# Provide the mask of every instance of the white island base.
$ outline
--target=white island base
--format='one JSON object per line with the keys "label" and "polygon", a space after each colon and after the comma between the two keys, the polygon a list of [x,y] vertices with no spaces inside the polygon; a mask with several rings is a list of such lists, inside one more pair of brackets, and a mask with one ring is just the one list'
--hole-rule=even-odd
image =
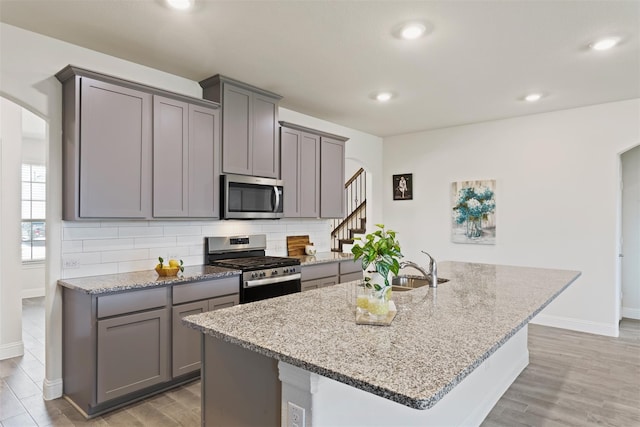
{"label": "white island base", "polygon": [[[281,427],[286,427],[294,425],[310,427],[339,426],[476,426],[481,423],[499,399],[529,363],[526,325],[511,338],[432,407],[425,410],[418,410],[285,363],[279,362],[279,377],[282,383]],[[290,415],[299,418],[289,407],[290,402],[304,409],[304,423],[289,419]]]}
{"label": "white island base", "polygon": [[[412,408],[334,380],[209,336],[204,335],[203,396],[203,425],[274,426],[290,427],[353,426],[470,426],[479,425],[502,395],[528,364],[527,329],[525,325],[429,409],[421,410]],[[300,412],[293,412],[290,403],[305,410],[301,418]]]}

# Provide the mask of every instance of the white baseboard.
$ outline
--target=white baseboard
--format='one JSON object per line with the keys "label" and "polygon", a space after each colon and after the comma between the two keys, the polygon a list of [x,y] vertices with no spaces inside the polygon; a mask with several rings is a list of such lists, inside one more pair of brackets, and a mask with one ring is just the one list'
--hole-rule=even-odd
{"label": "white baseboard", "polygon": [[622,317],[627,318],[633,319],[640,320],[640,309],[636,308],[622,307]]}
{"label": "white baseboard", "polygon": [[612,324],[600,323],[576,319],[543,314],[541,313],[532,319],[530,323],[539,325],[559,328],[613,337],[619,337],[619,331],[618,324]]}
{"label": "white baseboard", "polygon": [[45,378],[43,382],[43,396],[44,400],[51,400],[56,399],[62,397],[63,393],[63,382],[62,378],[51,380]]}
{"label": "white baseboard", "polygon": [[24,355],[24,345],[22,341],[18,341],[12,343],[4,344],[0,345],[0,360],[2,360],[20,356]]}
{"label": "white baseboard", "polygon": [[41,288],[23,289],[21,294],[21,298],[24,299],[30,298],[41,297],[45,296],[45,288],[43,287]]}

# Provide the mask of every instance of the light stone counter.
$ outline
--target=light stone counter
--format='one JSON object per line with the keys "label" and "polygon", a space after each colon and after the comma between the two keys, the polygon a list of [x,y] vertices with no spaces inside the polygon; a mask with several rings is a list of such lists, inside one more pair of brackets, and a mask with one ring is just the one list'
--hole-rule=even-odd
{"label": "light stone counter", "polygon": [[184,272],[178,273],[178,276],[170,277],[161,277],[153,270],[86,277],[65,279],[58,280],[58,285],[71,289],[84,292],[93,295],[104,294],[129,290],[181,284],[201,280],[214,279],[232,276],[239,276],[242,271],[220,267],[203,265],[201,266],[189,266],[184,268]]}
{"label": "light stone counter", "polygon": [[188,317],[183,320],[187,325],[214,337],[249,350],[415,409],[427,409],[432,407],[528,323],[531,319],[581,275],[575,271],[555,270],[442,261],[439,265],[440,276],[451,280],[435,289],[425,287],[406,292],[394,292],[393,298],[398,308],[397,316],[389,327],[356,325],[353,291],[357,281]]}
{"label": "light stone counter", "polygon": [[292,256],[292,258],[296,258],[300,260],[302,266],[344,261],[345,260],[353,260],[354,256],[351,254],[336,252],[319,252],[312,256],[304,255],[296,256]]}

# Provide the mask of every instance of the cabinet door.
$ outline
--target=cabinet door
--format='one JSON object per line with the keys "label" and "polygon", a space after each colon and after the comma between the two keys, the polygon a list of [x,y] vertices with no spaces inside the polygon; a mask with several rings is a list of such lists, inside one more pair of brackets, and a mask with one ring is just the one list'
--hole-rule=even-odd
{"label": "cabinet door", "polygon": [[253,93],[252,98],[252,173],[255,176],[278,178],[280,171],[280,155],[279,140],[277,132],[278,114],[278,101],[272,98]]}
{"label": "cabinet door", "polygon": [[186,316],[203,313],[209,310],[209,302],[206,300],[174,306],[172,310],[172,354],[173,358],[172,365],[172,374],[173,378],[200,369],[201,355],[201,333],[182,324],[181,319]]}
{"label": "cabinet door", "polygon": [[97,402],[101,403],[156,384],[169,380],[169,347],[168,310],[162,309],[121,316],[98,321],[97,354]]}
{"label": "cabinet door", "polygon": [[332,276],[323,278],[306,281],[301,282],[301,291],[307,291],[313,289],[317,289],[326,287],[334,285],[339,283],[338,276]]}
{"label": "cabinet door", "polygon": [[322,218],[344,218],[344,164],[345,158],[344,141],[335,140],[330,138],[321,137],[321,169],[320,173],[321,179],[320,214]]}
{"label": "cabinet door", "polygon": [[184,217],[189,216],[188,206],[189,164],[189,104],[182,102],[154,95],[153,128],[153,217]]}
{"label": "cabinet door", "polygon": [[189,172],[188,176],[189,188],[189,217],[204,217],[208,218],[219,217],[219,142],[219,118],[217,110],[191,105],[189,105]]}
{"label": "cabinet door", "polygon": [[300,186],[299,181],[300,169],[299,171],[300,159],[301,132],[283,127],[281,131],[281,178],[284,182],[283,197],[284,204],[283,209],[285,217],[300,217],[299,194],[299,190]]}
{"label": "cabinet door", "polygon": [[200,301],[173,306],[173,324],[172,329],[173,335],[172,354],[173,358],[172,369],[172,375],[174,378],[200,369],[201,365],[201,332],[187,327],[182,324],[181,319],[186,316],[224,308],[239,304],[239,294],[234,294]]}
{"label": "cabinet door", "polygon": [[252,118],[251,107],[252,94],[250,91],[233,86],[225,83],[223,86],[223,102],[222,171],[224,173],[234,173],[247,175],[251,175],[252,170],[251,131],[250,123]]}
{"label": "cabinet door", "polygon": [[300,185],[299,194],[300,216],[305,217],[316,218],[320,216],[320,136],[307,133],[302,133],[300,155],[300,165],[299,169],[300,173],[299,181]]}
{"label": "cabinet door", "polygon": [[87,218],[146,218],[151,216],[151,140],[152,96],[146,93],[82,77],[81,88],[80,165],[79,216]]}

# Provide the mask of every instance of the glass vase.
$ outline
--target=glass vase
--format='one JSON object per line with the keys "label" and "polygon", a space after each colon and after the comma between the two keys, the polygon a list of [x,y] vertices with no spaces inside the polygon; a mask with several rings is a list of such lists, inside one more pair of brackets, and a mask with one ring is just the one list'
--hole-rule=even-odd
{"label": "glass vase", "polygon": [[481,237],[482,233],[482,218],[469,218],[466,223],[466,236],[473,239]]}
{"label": "glass vase", "polygon": [[367,310],[371,319],[375,321],[380,320],[385,320],[389,312],[389,303],[391,292],[391,287],[387,286],[378,291],[372,291],[369,297],[368,301]]}

